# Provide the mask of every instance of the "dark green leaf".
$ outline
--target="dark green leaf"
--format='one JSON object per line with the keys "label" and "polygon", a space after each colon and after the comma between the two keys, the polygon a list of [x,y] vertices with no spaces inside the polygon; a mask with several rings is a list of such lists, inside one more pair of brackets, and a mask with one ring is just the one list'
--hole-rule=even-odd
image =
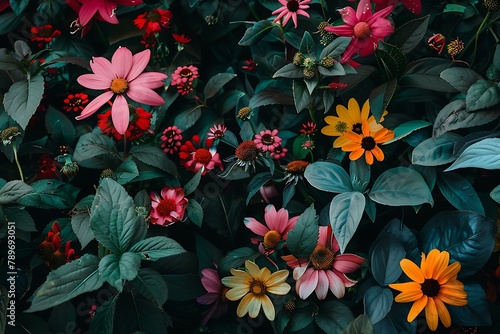
{"label": "dark green leaf", "polygon": [[399,48],[393,45],[379,41],[379,45],[374,54],[379,65],[388,80],[395,78],[400,78],[403,74],[405,72],[407,63],[404,55]]}
{"label": "dark green leaf", "polygon": [[458,67],[455,67],[444,70],[439,76],[451,85],[460,92],[466,93],[473,84],[483,78],[479,74],[472,70],[468,68]]}
{"label": "dark green leaf", "polygon": [[446,171],[449,171],[462,168],[480,168],[492,170],[500,169],[500,138],[488,138],[478,142],[477,142],[466,148],[462,153]]}
{"label": "dark green leaf", "polygon": [[303,147],[304,143],[310,140],[307,135],[300,135],[294,139],[293,146],[293,156],[297,159],[303,159],[309,154],[309,150]]}
{"label": "dark green leaf", "polygon": [[177,176],[178,174],[177,168],[174,162],[171,161],[163,151],[159,148],[154,146],[146,145],[140,145],[136,146],[132,146],[131,153],[140,161],[151,166],[161,169],[161,170],[170,174],[173,176]]}
{"label": "dark green leaf", "polygon": [[341,90],[336,94],[340,95],[348,91],[353,88],[360,83],[366,80],[370,76],[377,71],[377,68],[369,65],[363,65],[356,67],[356,74],[350,74],[343,76],[339,77],[338,81],[347,85],[346,89]]}
{"label": "dark green leaf", "polygon": [[366,164],[366,162],[362,159],[359,159],[350,161],[349,171],[353,190],[361,192],[364,192],[367,186],[370,181],[371,170],[370,165]]}
{"label": "dark green leaf", "polygon": [[371,323],[375,324],[384,318],[389,312],[393,303],[393,296],[391,290],[387,288],[383,288],[378,286],[372,286],[365,292],[364,299],[364,307],[365,313],[369,318]]}
{"label": "dark green leaf", "polygon": [[234,250],[229,251],[225,257],[220,261],[219,266],[219,271],[226,275],[230,273],[230,268],[237,268],[241,267],[246,260],[251,259],[261,254],[257,252],[251,248],[247,247],[242,247]]}
{"label": "dark green leaf", "polygon": [[305,171],[304,176],[311,185],[318,189],[325,191],[336,193],[348,192],[352,191],[352,187],[350,178],[346,171],[338,164],[329,162],[318,161],[307,166]]}
{"label": "dark green leaf", "polygon": [[203,219],[203,209],[199,203],[195,200],[193,199],[189,199],[188,205],[186,211],[187,209],[187,214],[189,218],[193,223],[199,227],[201,227]]}
{"label": "dark green leaf", "polygon": [[18,70],[22,69],[22,65],[20,61],[19,61],[11,55],[7,54],[4,54],[0,55],[0,69],[7,71],[11,71]]}
{"label": "dark green leaf", "polygon": [[283,197],[283,207],[286,207],[295,194],[296,186],[294,182],[290,182],[284,186],[282,197]]}
{"label": "dark green leaf", "polygon": [[77,196],[80,191],[80,189],[70,184],[55,179],[53,180],[40,180],[31,184],[33,191],[19,199],[18,202],[21,205],[49,209],[62,209],[71,208],[75,205]]}
{"label": "dark green leaf", "polygon": [[483,215],[485,214],[483,206],[480,199],[471,183],[465,178],[452,172],[438,174],[440,176],[437,180],[437,184],[442,194],[456,209],[465,211],[469,210],[474,211]]}
{"label": "dark green leaf", "polygon": [[273,78],[279,78],[279,77],[295,79],[304,78],[303,69],[291,63],[289,63],[284,66],[274,73]]}
{"label": "dark green leaf", "polygon": [[365,206],[365,196],[359,192],[346,192],[341,194],[336,195],[331,202],[329,212],[330,222],[333,232],[337,239],[340,248],[340,252],[343,253],[347,245],[356,231],[363,214]]}
{"label": "dark green leaf", "polygon": [[430,125],[432,124],[428,122],[423,120],[411,120],[399,125],[393,130],[394,132],[394,138],[384,143],[385,144],[383,145],[392,143],[405,137],[412,133],[414,131],[421,129]]}
{"label": "dark green leaf", "polygon": [[91,69],[89,65],[89,61],[86,59],[78,57],[59,57],[61,58],[56,58],[42,64],[46,66],[52,64],[59,63],[63,63],[61,62],[77,65],[91,71]]}
{"label": "dark green leaf", "polygon": [[161,258],[178,254],[185,252],[184,248],[180,244],[174,240],[170,238],[162,236],[154,236],[156,237],[151,237],[141,240],[132,246],[129,251],[140,255],[143,260],[155,261]]}
{"label": "dark green leaf", "polygon": [[497,105],[500,101],[500,89],[497,83],[482,79],[480,79],[470,86],[467,91],[466,98],[466,107],[468,111],[473,111],[490,107]]}
{"label": "dark green leaf", "polygon": [[123,280],[132,281],[137,275],[140,265],[141,259],[139,255],[131,252],[126,252],[122,254],[108,254],[103,257],[99,263],[99,273],[102,278],[121,292],[124,284]]}
{"label": "dark green leaf", "polygon": [[[307,330],[307,328],[313,321],[313,314],[311,306],[307,304],[307,306],[295,309],[291,316],[286,328],[288,332],[296,333],[304,329]],[[320,321],[322,320],[320,317]]]}
{"label": "dark green leaf", "polygon": [[155,270],[148,268],[143,268],[139,270],[136,278],[131,282],[134,286],[143,296],[152,301],[155,302],[158,306],[162,307],[167,300],[168,296],[168,291],[167,285],[165,281],[162,276]]}
{"label": "dark green leaf", "polygon": [[[387,233],[386,235],[381,235],[374,244],[373,251],[371,255],[371,265],[373,277],[382,286],[386,286],[389,284],[393,283],[398,279],[402,272],[400,261],[406,257],[406,252],[401,242],[391,233]],[[386,314],[385,314],[377,320],[381,320]],[[376,323],[370,315],[373,324]]]}
{"label": "dark green leaf", "polygon": [[17,206],[6,206],[4,207],[6,219],[9,221],[15,222],[16,230],[24,231],[29,232],[35,232],[37,231],[35,223],[29,212]]}
{"label": "dark green leaf", "polygon": [[242,46],[250,46],[255,44],[260,41],[263,37],[271,31],[274,26],[272,22],[268,20],[263,20],[258,22],[254,22],[253,26],[247,29],[238,44]]}
{"label": "dark green leaf", "polygon": [[13,10],[16,15],[20,15],[24,10],[27,6],[29,2],[29,0],[9,0],[10,6]]}
{"label": "dark green leaf", "polygon": [[427,31],[428,22],[431,15],[426,15],[426,16],[411,20],[407,22],[402,25],[388,38],[387,42],[396,46],[400,49],[403,54],[407,54],[411,51],[421,42]]}
{"label": "dark green leaf", "polygon": [[22,181],[17,180],[13,180],[6,183],[0,190],[0,205],[5,205],[16,201],[26,194],[31,193],[34,189],[29,185]]}
{"label": "dark green leaf", "polygon": [[121,162],[121,158],[118,154],[114,143],[112,139],[102,134],[96,133],[89,133],[81,136],[78,141],[73,156],[73,160],[77,162],[80,166],[90,168],[99,168],[103,169],[113,167],[117,165]]}
{"label": "dark green leaf", "polygon": [[[390,237],[394,240],[398,240],[403,246],[406,253],[406,258],[410,259],[415,262],[418,262],[421,257],[417,239],[414,233],[399,220],[395,218],[388,222],[384,229],[380,232],[379,236],[376,241],[372,244],[372,248],[379,243],[378,238],[383,238]],[[369,252],[372,252],[371,248]]]}
{"label": "dark green leaf", "polygon": [[71,224],[72,228],[80,243],[82,248],[85,248],[88,244],[91,241],[95,238],[92,230],[90,227],[90,215],[92,204],[94,199],[94,195],[89,195],[84,198],[77,203],[73,210],[73,213],[71,217]]}
{"label": "dark green leaf", "polygon": [[371,91],[369,96],[370,104],[370,110],[378,123],[382,117],[386,107],[390,102],[396,90],[397,84],[397,79],[393,79],[380,85],[376,87]]}
{"label": "dark green leaf", "polygon": [[20,16],[17,15],[13,12],[6,12],[4,11],[0,17],[0,34],[4,35],[16,29],[25,17],[24,15],[20,15]]}
{"label": "dark green leaf", "polygon": [[408,68],[403,77],[399,81],[400,86],[421,88],[441,92],[456,92],[456,89],[440,77],[441,72],[451,67],[452,62],[448,60],[437,58],[423,58],[408,64]]}
{"label": "dark green leaf", "polygon": [[187,196],[192,193],[196,190],[200,182],[201,178],[201,174],[204,170],[205,169],[201,169],[183,186],[184,195]]}
{"label": "dark green leaf", "polygon": [[340,334],[373,334],[374,332],[373,327],[367,315],[365,314],[361,314],[354,320],[350,322],[349,326],[348,326],[341,331]]}
{"label": "dark green leaf", "polygon": [[26,79],[16,82],[12,85],[7,93],[5,93],[3,101],[4,107],[12,119],[18,123],[21,127],[24,130],[40,103],[44,90],[44,80],[42,75],[37,75],[30,79]]}
{"label": "dark green leaf", "polygon": [[214,96],[224,85],[238,75],[231,73],[219,73],[214,76],[210,78],[205,86],[204,91],[205,99],[207,99]]}
{"label": "dark green leaf", "polygon": [[390,311],[385,318],[384,318],[376,324],[373,325],[374,333],[387,334],[412,333],[416,333],[417,329],[417,319],[411,322],[407,322],[407,316],[410,310],[411,303],[407,303],[401,304],[397,303],[393,303]]}
{"label": "dark green leaf", "polygon": [[248,205],[248,204],[253,196],[259,191],[262,186],[272,179],[272,175],[271,173],[266,171],[267,172],[262,172],[255,175],[250,182],[247,187],[248,193],[245,204]]}
{"label": "dark green leaf", "polygon": [[320,59],[321,59],[328,56],[334,58],[334,59],[338,57],[345,51],[351,40],[351,38],[349,37],[337,37],[337,38],[327,45],[322,51],[320,55]]}
{"label": "dark green leaf", "polygon": [[76,324],[76,314],[75,309],[70,301],[67,301],[54,307],[52,311],[48,320],[48,324],[51,332],[56,333],[65,332],[68,328],[68,324]]}
{"label": "dark green leaf", "polygon": [[333,105],[335,101],[336,94],[332,91],[328,89],[325,89],[323,93],[324,112],[325,113],[329,112]]}
{"label": "dark green leaf", "polygon": [[174,125],[175,125],[180,128],[185,130],[191,127],[199,120],[202,115],[202,108],[198,107],[193,107],[195,108],[190,108],[181,112],[177,114],[174,121]]}
{"label": "dark green leaf", "polygon": [[135,179],[138,175],[139,177],[139,172],[136,164],[133,160],[129,159],[128,159],[124,161],[115,169],[116,181],[121,185],[123,185],[128,183]]}
{"label": "dark green leaf", "polygon": [[67,116],[62,113],[51,106],[50,105],[46,113],[45,120],[47,131],[58,144],[63,145],[72,145],[75,139],[76,135],[76,131],[72,123]]}
{"label": "dark green leaf", "polygon": [[490,193],[490,197],[495,201],[500,204],[500,185],[497,185]]}
{"label": "dark green leaf", "polygon": [[303,36],[301,42],[299,49],[299,52],[303,54],[312,57],[314,60],[316,57],[316,45],[312,37],[308,31],[305,31]]}
{"label": "dark green leaf", "polygon": [[458,306],[446,305],[449,311],[453,320],[458,324],[464,326],[470,326],[474,327],[479,326],[491,326],[492,322],[490,308],[484,289],[481,285],[475,282],[468,282],[464,284],[464,289],[467,294],[467,305],[463,306]]}
{"label": "dark green leaf", "polygon": [[339,301],[328,301],[320,306],[318,313],[315,317],[315,320],[319,327],[326,333],[337,333],[341,330],[347,327],[354,317],[349,307],[348,307]]}
{"label": "dark green leaf", "polygon": [[168,275],[161,275],[166,283],[169,293],[168,297],[169,301],[185,301],[192,300],[206,293],[206,291],[203,287],[201,283],[200,279],[198,275],[188,274],[172,274]]}
{"label": "dark green leaf", "polygon": [[335,62],[332,67],[327,68],[322,66],[318,66],[318,72],[326,76],[345,76],[346,74],[346,69],[345,71],[344,65],[339,62]]}
{"label": "dark green leaf", "polygon": [[49,273],[46,280],[34,294],[31,306],[26,312],[34,312],[44,310],[53,307],[84,293],[96,290],[102,285],[104,281],[98,272],[99,257],[89,254],[84,254],[82,257],[64,265]]}
{"label": "dark green leaf", "polygon": [[[2,285],[1,287],[0,285],[0,332],[5,333],[5,331],[7,324],[7,309],[9,306],[8,292],[6,288]],[[10,317],[9,320],[10,322]]]}
{"label": "dark green leaf", "polygon": [[90,329],[92,333],[101,334],[108,334],[113,333],[114,315],[115,315],[116,303],[117,298],[113,298],[108,300],[98,307],[94,316],[90,324]]}
{"label": "dark green leaf", "polygon": [[291,253],[298,258],[308,258],[313,251],[317,244],[319,232],[318,225],[318,217],[313,206],[312,205],[304,211],[299,217],[293,229],[289,231],[287,239],[287,246]]}
{"label": "dark green leaf", "polygon": [[[255,93],[250,99],[249,103],[249,107],[253,109],[261,106],[278,104],[283,105],[293,105],[294,103],[292,96],[289,95],[289,92],[278,88],[269,87]],[[292,64],[288,64],[288,65],[296,66]]]}
{"label": "dark green leaf", "polygon": [[298,113],[300,112],[304,109],[308,107],[311,101],[311,96],[304,81],[298,80],[293,80],[293,94],[295,106]]}
{"label": "dark green leaf", "polygon": [[456,142],[462,137],[457,134],[451,133],[445,133],[436,139],[430,138],[420,143],[412,152],[412,163],[423,166],[436,166],[446,164],[453,161],[457,158],[453,153],[453,149]]}

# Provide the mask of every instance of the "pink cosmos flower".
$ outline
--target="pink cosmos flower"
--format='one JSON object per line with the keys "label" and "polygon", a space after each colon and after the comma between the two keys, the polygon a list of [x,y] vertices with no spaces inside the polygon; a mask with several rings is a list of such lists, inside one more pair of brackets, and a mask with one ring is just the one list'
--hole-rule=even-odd
{"label": "pink cosmos flower", "polygon": [[338,298],[342,298],[345,293],[345,288],[353,286],[357,282],[344,275],[354,272],[359,269],[364,261],[364,259],[354,254],[336,254],[339,250],[338,242],[332,232],[331,226],[319,226],[319,239],[315,249],[308,259],[301,259],[300,261],[292,255],[288,255],[282,257],[293,270],[293,276],[296,281],[296,291],[301,299],[305,299],[310,296],[314,290],[318,299],[322,300],[326,298],[329,289]]}
{"label": "pink cosmos flower", "polygon": [[103,105],[116,95],[112,107],[112,120],[116,129],[120,134],[124,134],[128,127],[129,123],[130,114],[127,100],[125,96],[136,102],[154,106],[162,105],[164,102],[163,98],[152,90],[164,85],[163,81],[168,77],[164,74],[159,72],[152,72],[142,73],[149,62],[151,51],[148,49],[133,55],[131,51],[125,47],[119,47],[112,56],[111,62],[103,57],[93,57],[90,66],[94,74],[86,74],[79,76],[77,80],[80,85],[90,89],[107,90],[90,102],[76,119],[79,120],[84,119],[92,115]]}
{"label": "pink cosmos flower", "polygon": [[193,142],[187,140],[180,148],[179,156],[181,165],[195,173],[203,168],[202,175],[205,175],[207,171],[213,170],[217,166],[223,171],[223,166],[219,154],[217,152],[215,147],[211,147],[213,140],[209,139],[205,140],[205,147],[200,147],[200,137],[196,135],[192,137]]}
{"label": "pink cosmos flower", "polygon": [[376,10],[378,11],[385,8],[390,6],[394,6],[394,7],[400,2],[402,3],[404,7],[411,11],[413,14],[418,15],[420,14],[422,9],[421,0],[372,0],[372,2],[376,4]]}
{"label": "pink cosmos flower", "polygon": [[204,305],[209,305],[214,304],[207,311],[203,312],[202,325],[204,325],[212,318],[219,318],[227,313],[229,303],[227,297],[226,299],[225,294],[229,289],[222,283],[217,270],[206,268],[201,271],[202,277],[201,282],[208,293],[197,298],[197,302]]}
{"label": "pink cosmos flower", "polygon": [[281,138],[277,136],[279,130],[275,129],[273,130],[264,130],[260,131],[260,133],[255,135],[255,137],[254,142],[257,148],[263,152],[272,151],[281,145]]}
{"label": "pink cosmos flower", "polygon": [[308,13],[304,10],[309,8],[308,4],[313,0],[277,0],[284,6],[272,12],[273,15],[278,14],[278,15],[273,22],[278,22],[283,16],[284,18],[282,25],[286,25],[291,17],[296,29],[298,25],[298,15],[304,16],[308,18],[310,17]]}
{"label": "pink cosmos flower", "polygon": [[175,187],[165,186],[161,191],[161,197],[155,192],[151,192],[150,194],[152,209],[150,214],[151,218],[151,223],[164,226],[167,226],[179,221],[183,220],[186,208],[188,204],[188,199],[184,197],[184,190],[180,187]]}
{"label": "pink cosmos flower", "polygon": [[244,225],[256,234],[264,238],[252,238],[251,241],[255,244],[259,244],[258,248],[261,254],[271,254],[281,240],[286,240],[288,233],[295,225],[298,219],[298,216],[290,218],[287,210],[283,208],[277,211],[274,206],[271,204],[266,206],[264,216],[265,224],[261,223],[254,218],[250,217],[244,218]]}
{"label": "pink cosmos flower", "polygon": [[338,26],[328,26],[324,28],[325,31],[336,34],[340,36],[352,37],[352,39],[343,55],[342,60],[343,63],[349,61],[354,54],[358,52],[360,56],[366,56],[373,53],[375,47],[379,40],[382,40],[394,31],[392,23],[385,18],[392,12],[393,6],[387,7],[373,14],[370,0],[361,0],[358,5],[356,11],[351,7],[347,7],[338,10],[345,24]]}

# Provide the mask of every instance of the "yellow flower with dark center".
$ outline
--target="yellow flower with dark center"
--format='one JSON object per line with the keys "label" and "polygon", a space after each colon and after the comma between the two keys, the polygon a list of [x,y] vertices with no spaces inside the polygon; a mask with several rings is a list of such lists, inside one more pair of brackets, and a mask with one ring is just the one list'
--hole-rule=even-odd
{"label": "yellow flower with dark center", "polygon": [[349,159],[353,161],[358,159],[365,154],[365,160],[367,164],[372,165],[374,161],[374,156],[379,161],[384,161],[384,154],[378,145],[387,141],[394,137],[394,132],[383,127],[375,132],[372,132],[367,121],[363,119],[361,127],[361,135],[352,131],[348,131],[344,133],[344,137],[348,140],[341,148],[343,152],[350,152]]}
{"label": "yellow flower with dark center", "polygon": [[[337,148],[341,147],[346,143],[350,141],[342,135],[348,131],[352,131],[358,134],[361,134],[361,125],[363,120],[367,120],[370,128],[370,131],[375,132],[383,128],[383,126],[377,122],[373,116],[369,116],[370,108],[369,100],[366,100],[361,109],[357,101],[352,97],[348,102],[348,107],[339,104],[336,107],[337,116],[329,116],[325,117],[325,122],[329,124],[321,129],[321,131],[324,135],[338,137],[333,143],[333,147]],[[380,123],[389,112],[384,111]]]}
{"label": "yellow flower with dark center", "polygon": [[280,270],[271,274],[268,268],[264,267],[261,269],[253,262],[246,260],[245,265],[246,271],[235,269],[231,269],[232,276],[224,277],[221,282],[226,286],[230,288],[225,294],[226,298],[232,301],[241,300],[237,308],[237,313],[238,317],[243,317],[248,313],[251,318],[256,318],[262,308],[267,319],[273,321],[275,317],[275,310],[272,302],[267,294],[270,293],[278,295],[284,295],[288,293],[291,288],[289,284],[285,282],[289,274],[288,270]]}
{"label": "yellow flower with dark center", "polygon": [[425,315],[428,327],[433,331],[437,329],[438,317],[446,328],[451,327],[451,316],[444,303],[455,306],[465,306],[467,303],[467,293],[465,292],[463,283],[457,280],[457,275],[461,268],[460,262],[455,262],[449,265],[450,255],[447,251],[441,251],[434,249],[427,254],[427,258],[423,252],[420,267],[408,259],[401,260],[400,264],[403,271],[413,282],[388,284],[390,287],[401,292],[400,294],[396,296],[395,301],[400,303],[413,302],[412,306],[407,317],[407,322],[412,322],[425,307]]}

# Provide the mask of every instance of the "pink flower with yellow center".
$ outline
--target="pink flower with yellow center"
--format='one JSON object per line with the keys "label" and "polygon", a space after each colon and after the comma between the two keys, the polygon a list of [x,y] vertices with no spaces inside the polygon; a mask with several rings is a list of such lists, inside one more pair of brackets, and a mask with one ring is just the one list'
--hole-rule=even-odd
{"label": "pink flower with yellow center", "polygon": [[264,238],[252,238],[252,242],[255,244],[259,243],[259,250],[262,254],[267,253],[269,254],[273,252],[275,247],[278,245],[279,241],[287,239],[288,232],[294,227],[298,219],[298,216],[290,218],[287,210],[283,208],[277,211],[273,205],[266,206],[264,216],[265,224],[261,223],[254,218],[250,217],[246,217],[244,220],[244,225],[254,233]]}
{"label": "pink flower with yellow center", "polygon": [[255,135],[255,137],[254,142],[257,148],[263,152],[272,151],[281,145],[281,138],[277,136],[279,130],[275,129],[273,130],[264,130],[260,131],[260,133]]}
{"label": "pink flower with yellow center", "polygon": [[188,66],[179,66],[172,75],[171,85],[176,87],[179,93],[183,95],[187,94],[193,90],[193,81],[199,77],[198,68],[192,65]]}
{"label": "pink flower with yellow center", "polygon": [[205,143],[205,147],[200,147],[200,137],[196,135],[192,137],[193,142],[187,140],[180,148],[179,156],[181,165],[195,173],[203,168],[202,175],[205,175],[207,171],[213,170],[216,166],[223,170],[223,166],[219,154],[214,147],[211,147],[213,140],[208,138]]}
{"label": "pink flower with yellow center", "polygon": [[278,14],[278,15],[273,22],[277,22],[284,17],[282,25],[286,25],[291,18],[296,29],[298,25],[298,15],[304,16],[308,18],[310,17],[308,13],[304,11],[310,7],[307,4],[313,0],[277,0],[284,6],[272,12],[273,15]]}
{"label": "pink flower with yellow center", "polygon": [[293,276],[296,281],[296,291],[301,299],[307,299],[314,290],[319,300],[325,299],[329,290],[338,298],[342,298],[345,294],[345,288],[353,286],[357,283],[345,275],[359,270],[365,259],[355,254],[343,253],[345,254],[337,254],[340,248],[330,226],[319,226],[319,239],[316,247],[309,257],[309,259],[298,259],[291,255],[284,256],[282,257],[293,270]]}
{"label": "pink flower with yellow center", "polygon": [[151,51],[148,49],[133,55],[131,51],[125,47],[119,47],[112,56],[111,62],[103,57],[94,57],[90,64],[93,74],[86,74],[79,76],[77,80],[80,85],[90,89],[104,90],[106,91],[90,102],[76,119],[79,120],[85,119],[95,113],[98,109],[115,96],[112,107],[112,121],[118,133],[124,134],[128,127],[130,115],[128,104],[126,97],[136,102],[153,106],[159,106],[165,103],[163,98],[152,89],[163,87],[167,75],[159,72],[150,72],[142,73],[149,63]]}
{"label": "pink flower with yellow center", "polygon": [[359,56],[366,56],[373,53],[379,40],[382,40],[394,31],[393,23],[385,18],[393,11],[393,6],[387,7],[375,13],[372,13],[372,7],[369,0],[361,0],[358,5],[356,11],[351,7],[347,7],[338,10],[345,24],[338,26],[328,26],[324,28],[325,31],[336,34],[340,36],[352,37],[351,41],[343,55],[342,62],[344,63],[350,60],[355,53],[359,52]]}
{"label": "pink flower with yellow center", "polygon": [[152,209],[150,214],[151,218],[151,223],[164,226],[167,226],[179,221],[183,220],[188,203],[188,199],[184,195],[184,190],[180,187],[175,187],[165,186],[161,191],[160,196],[155,192],[151,192],[150,194]]}

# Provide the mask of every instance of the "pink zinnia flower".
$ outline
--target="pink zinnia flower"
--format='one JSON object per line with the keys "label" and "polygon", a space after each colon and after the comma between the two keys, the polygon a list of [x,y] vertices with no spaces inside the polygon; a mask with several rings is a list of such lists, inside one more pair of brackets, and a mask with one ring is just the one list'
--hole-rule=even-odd
{"label": "pink zinnia flower", "polygon": [[280,144],[280,145],[274,148],[270,153],[271,158],[273,158],[277,160],[281,159],[285,157],[288,151],[288,149],[284,147]]}
{"label": "pink zinnia flower", "polygon": [[271,151],[272,152],[273,150],[281,145],[281,138],[277,136],[279,130],[275,129],[273,130],[264,130],[260,131],[260,133],[255,135],[255,137],[254,142],[257,148],[263,152]]}
{"label": "pink zinnia flower", "polygon": [[284,18],[282,25],[286,25],[291,17],[296,29],[298,25],[298,15],[304,16],[308,18],[310,17],[308,13],[304,10],[309,8],[308,4],[313,0],[277,0],[284,6],[272,12],[273,15],[278,13],[278,15],[273,22],[278,22],[283,16]]}
{"label": "pink zinnia flower", "polygon": [[164,85],[163,81],[168,77],[164,74],[159,72],[154,72],[142,73],[149,62],[151,51],[148,49],[133,55],[131,51],[125,47],[119,47],[112,56],[111,62],[103,57],[94,57],[90,64],[94,74],[86,74],[79,76],[77,80],[80,85],[90,89],[107,90],[90,102],[76,119],[80,120],[88,117],[95,113],[98,109],[116,95],[112,107],[112,120],[116,129],[120,134],[124,134],[128,127],[129,123],[130,114],[127,100],[125,95],[134,101],[148,105],[157,106],[164,104],[163,98],[152,90]]}
{"label": "pink zinnia flower", "polygon": [[179,156],[181,165],[195,173],[203,168],[202,175],[205,175],[207,171],[213,170],[217,166],[223,171],[223,166],[219,154],[217,152],[215,147],[211,147],[213,140],[209,139],[205,140],[205,148],[200,146],[200,137],[196,135],[192,137],[193,142],[187,140],[180,148]]}
{"label": "pink zinnia flower", "polygon": [[181,145],[182,135],[182,130],[174,125],[175,126],[170,126],[166,128],[163,132],[162,136],[160,138],[162,142],[161,146],[164,152],[168,154],[172,154],[177,151],[178,151]]}
{"label": "pink zinnia flower", "polygon": [[188,204],[188,199],[184,197],[184,190],[180,187],[175,187],[165,186],[161,191],[161,197],[155,192],[151,192],[150,194],[152,209],[150,214],[151,218],[151,223],[164,226],[167,226],[179,221],[183,220],[186,208]]}
{"label": "pink zinnia flower", "polygon": [[193,81],[199,77],[198,68],[192,65],[187,66],[179,66],[172,75],[171,85],[177,87],[178,92],[184,95],[188,94],[189,92],[193,90]]}
{"label": "pink zinnia flower", "polygon": [[206,268],[201,271],[202,277],[201,282],[208,293],[197,298],[197,302],[204,305],[212,305],[207,311],[203,312],[202,325],[204,325],[212,318],[219,318],[227,313],[229,303],[227,297],[226,299],[225,294],[229,289],[222,283],[217,270]]}
{"label": "pink zinnia flower", "polygon": [[290,218],[287,210],[283,208],[277,211],[274,206],[271,204],[266,206],[264,216],[265,224],[261,223],[254,218],[250,217],[244,218],[244,225],[256,234],[264,238],[252,238],[251,241],[255,244],[259,244],[259,251],[263,254],[271,254],[281,240],[286,240],[289,232],[295,225],[299,216]]}
{"label": "pink zinnia flower", "polygon": [[225,125],[221,124],[217,124],[210,128],[210,132],[207,133],[209,139],[219,139],[223,137],[227,128]]}
{"label": "pink zinnia flower", "polygon": [[394,31],[392,23],[385,18],[392,12],[393,7],[391,6],[372,14],[372,10],[370,0],[361,0],[358,5],[356,12],[352,7],[347,7],[338,10],[345,24],[338,26],[328,26],[324,28],[325,31],[336,34],[340,36],[352,37],[351,41],[343,55],[342,62],[344,63],[350,60],[353,55],[358,52],[360,56],[366,56],[373,53],[375,47],[379,40],[382,40]]}
{"label": "pink zinnia flower", "polygon": [[344,275],[354,272],[359,269],[364,261],[363,258],[354,254],[336,254],[339,250],[339,246],[335,237],[332,233],[331,226],[319,226],[319,239],[316,247],[308,259],[301,259],[300,261],[292,255],[288,255],[282,257],[293,270],[293,276],[296,281],[296,291],[301,299],[305,299],[310,296],[314,290],[318,299],[322,300],[326,298],[329,289],[338,298],[342,298],[345,294],[345,288],[353,286],[357,282]]}

